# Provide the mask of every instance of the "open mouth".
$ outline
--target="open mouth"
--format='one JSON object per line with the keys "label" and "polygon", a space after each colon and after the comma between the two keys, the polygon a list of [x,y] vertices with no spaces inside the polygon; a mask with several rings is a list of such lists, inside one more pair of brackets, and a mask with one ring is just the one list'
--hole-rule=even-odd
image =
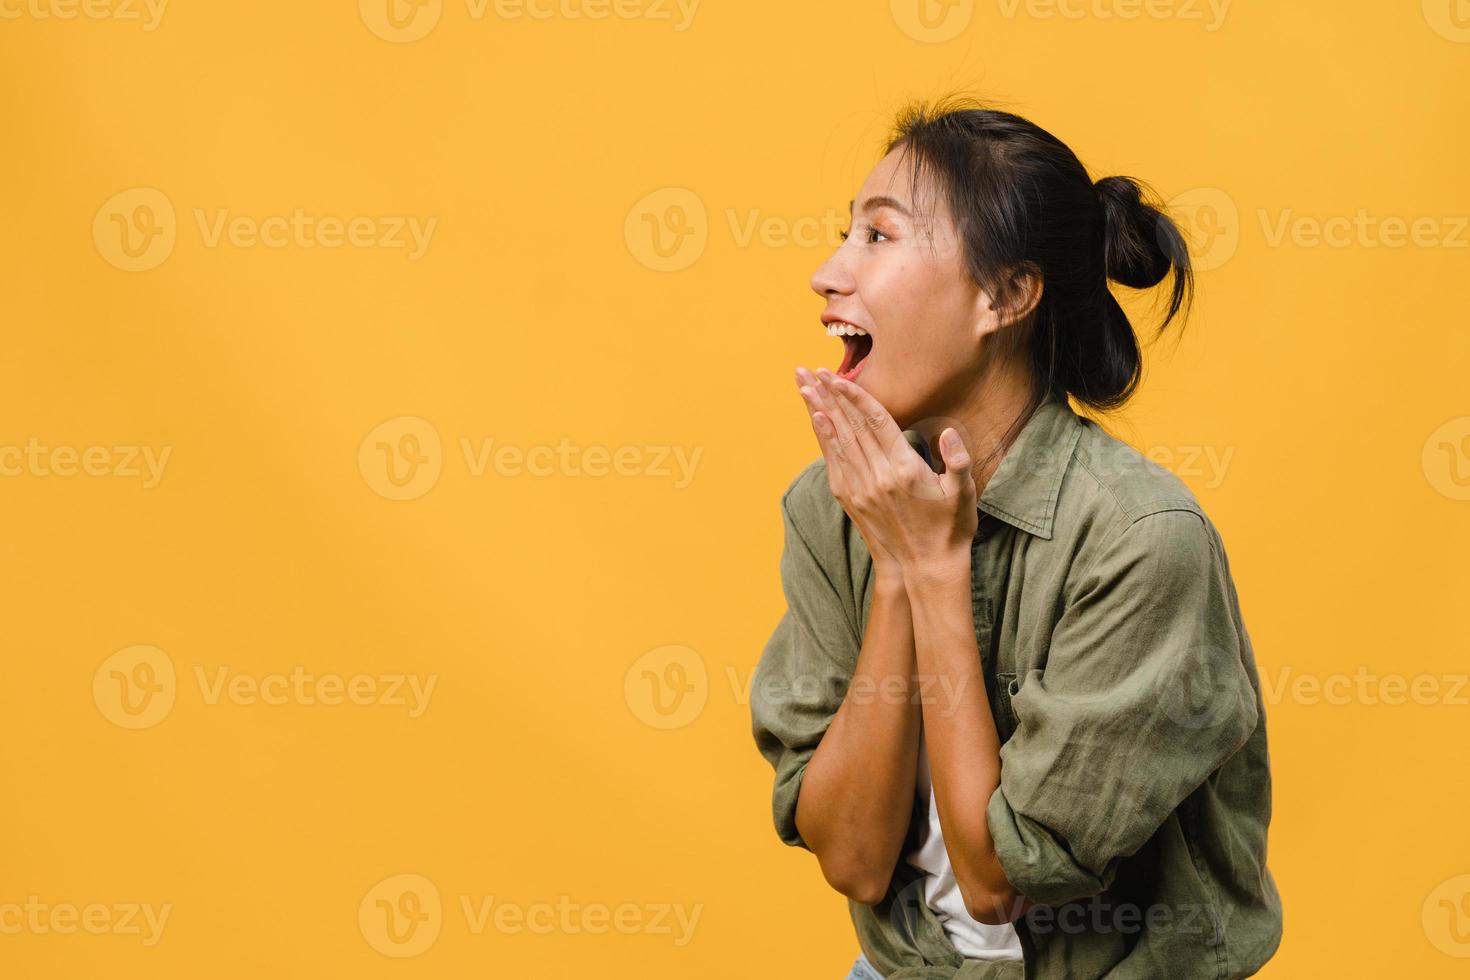
{"label": "open mouth", "polygon": [[859,328],[841,321],[834,321],[827,326],[829,335],[840,336],[844,346],[844,354],[836,372],[838,376],[850,381],[856,380],[872,351],[873,343],[871,335]]}

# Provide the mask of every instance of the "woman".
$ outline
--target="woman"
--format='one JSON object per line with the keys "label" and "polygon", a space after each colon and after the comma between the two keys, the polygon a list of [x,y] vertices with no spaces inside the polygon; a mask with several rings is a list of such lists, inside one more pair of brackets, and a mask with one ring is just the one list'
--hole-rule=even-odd
{"label": "woman", "polygon": [[811,281],[827,304],[821,322],[845,344],[840,369],[796,372],[822,455],[794,478],[781,499],[786,539],[780,568],[788,607],[765,648],[751,690],[756,745],[775,770],[773,817],[781,839],[814,852],[826,881],[848,899],[861,950],[851,977],[930,978],[1244,977],[1257,971],[1281,941],[1281,902],[1265,860],[1271,801],[1265,718],[1254,659],[1220,536],[1187,487],[1070,407],[1104,410],[1124,403],[1140,380],[1140,344],[1107,281],[1143,290],[1173,276],[1163,326],[1187,309],[1194,281],[1182,235],[1127,176],[1092,180],[1071,149],[1027,120],[957,99],[908,109],[852,205],[852,230]]}

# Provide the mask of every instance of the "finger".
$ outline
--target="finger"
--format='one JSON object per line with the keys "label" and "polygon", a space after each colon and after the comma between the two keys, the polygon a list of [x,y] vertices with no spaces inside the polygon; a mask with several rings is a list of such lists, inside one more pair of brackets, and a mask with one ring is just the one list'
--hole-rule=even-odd
{"label": "finger", "polygon": [[973,497],[975,490],[973,473],[971,469],[972,457],[959,432],[954,427],[948,427],[941,433],[939,441],[940,453],[945,465],[945,471],[940,477],[940,484],[944,490],[946,497]]}
{"label": "finger", "polygon": [[854,421],[855,430],[875,472],[886,471],[897,476],[909,472],[911,465],[921,461],[885,407],[861,387],[843,379],[832,377],[828,381],[828,387]]}
{"label": "finger", "polygon": [[885,407],[867,390],[845,379],[834,377],[832,385],[838,393],[846,398],[860,414],[876,441],[890,456],[896,449],[911,453],[913,449],[904,436],[902,430]]}
{"label": "finger", "polygon": [[834,441],[841,449],[840,461],[845,468],[850,487],[871,487],[871,471],[864,451],[857,441],[857,435],[846,412],[835,398],[820,383],[813,388],[814,396],[819,399],[819,407],[835,429]]}
{"label": "finger", "polygon": [[799,367],[796,372],[796,383],[808,408],[809,413],[821,410],[827,411],[829,414],[836,409],[824,398],[820,383],[816,376],[804,367]]}
{"label": "finger", "polygon": [[799,369],[796,378],[797,388],[810,417],[812,413],[821,408],[821,403],[815,396],[815,385],[803,379],[804,370]]}
{"label": "finger", "polygon": [[910,493],[926,499],[938,499],[944,497],[944,490],[938,486],[937,477],[930,466],[908,440],[887,409],[867,391],[845,379],[832,378],[829,383],[835,399],[849,407],[849,414],[857,413],[859,442],[867,456],[876,481],[905,489]]}
{"label": "finger", "polygon": [[811,424],[828,469],[830,489],[836,494],[845,486],[847,466],[842,457],[847,450],[837,441],[835,428],[826,413],[820,410],[820,404],[817,400],[815,391],[811,387],[803,385],[799,390],[809,412]]}
{"label": "finger", "polygon": [[820,382],[819,389],[828,404],[832,406],[835,414],[840,414],[847,424],[852,433],[859,452],[867,462],[874,475],[891,470],[888,459],[870,429],[871,424],[864,414],[837,386],[838,379],[826,369],[819,369],[818,376]]}
{"label": "finger", "polygon": [[847,420],[850,427],[856,432],[857,427],[863,422],[860,412],[844,399],[840,399],[834,383],[839,380],[832,372],[825,368],[819,368],[817,372],[818,389],[836,410],[840,410]]}

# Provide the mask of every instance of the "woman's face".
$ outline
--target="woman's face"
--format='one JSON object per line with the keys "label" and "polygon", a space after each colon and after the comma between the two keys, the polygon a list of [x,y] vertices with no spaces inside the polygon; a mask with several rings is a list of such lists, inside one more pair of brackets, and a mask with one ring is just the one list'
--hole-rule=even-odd
{"label": "woman's face", "polygon": [[869,339],[835,338],[844,344],[842,364],[849,378],[857,356],[855,383],[870,392],[905,430],[921,420],[953,413],[982,372],[982,337],[997,327],[997,316],[986,293],[973,281],[965,265],[960,237],[947,205],[931,183],[919,184],[919,201],[909,199],[913,155],[895,149],[870,172],[852,205],[851,226],[845,241],[813,274],[811,287],[826,300],[823,321],[840,320],[867,331]]}

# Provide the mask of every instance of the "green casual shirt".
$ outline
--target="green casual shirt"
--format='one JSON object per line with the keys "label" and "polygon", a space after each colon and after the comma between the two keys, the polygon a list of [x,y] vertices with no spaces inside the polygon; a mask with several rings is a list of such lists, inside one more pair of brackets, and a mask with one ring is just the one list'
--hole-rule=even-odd
{"label": "green casual shirt", "polygon": [[[1038,904],[1016,922],[1024,960],[968,960],[956,951],[923,896],[923,873],[900,858],[885,898],[874,907],[848,901],[861,949],[881,973],[896,980],[1011,978],[1231,978],[1252,975],[1278,949],[1282,928],[1281,901],[1266,862],[1271,790],[1265,716],[1254,658],[1220,536],[1184,483],[1052,397],[1028,419],[978,501],[981,519],[972,546],[972,612],[989,702],[1001,744],[1001,777],[985,814],[999,862],[1015,889]],[[785,536],[780,568],[787,608],[766,645],[751,686],[751,710],[756,747],[774,768],[773,817],[781,840],[805,848],[794,819],[803,773],[851,683],[873,594],[871,559],[860,533],[831,493],[820,457],[795,476],[781,499]],[[923,454],[923,441],[912,431],[905,436]],[[919,827],[912,821],[905,855]]]}

